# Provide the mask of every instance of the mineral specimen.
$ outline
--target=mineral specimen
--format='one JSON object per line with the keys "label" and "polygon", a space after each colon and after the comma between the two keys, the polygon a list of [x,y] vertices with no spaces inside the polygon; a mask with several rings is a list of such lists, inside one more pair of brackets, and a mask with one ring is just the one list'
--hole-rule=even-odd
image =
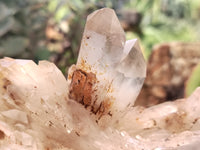
{"label": "mineral specimen", "polygon": [[146,68],[143,57],[136,40],[132,40],[125,43],[123,31],[118,23],[116,16],[113,10],[105,8],[95,12],[88,17],[77,64],[71,67],[68,80],[66,79],[54,64],[46,61],[41,61],[37,66],[32,60],[17,60],[9,58],[0,59],[0,149],[7,150],[103,150],[179,150],[198,149],[200,145],[200,88],[197,88],[195,92],[189,98],[161,104],[147,108],[137,106],[133,107],[134,101],[142,85]]}
{"label": "mineral specimen", "polygon": [[128,41],[125,41],[125,34],[113,10],[108,8],[103,8],[105,9],[98,10],[94,12],[88,16],[84,31],[79,55],[77,63],[69,72],[69,82],[71,82],[70,91],[70,98],[71,98],[81,103],[87,107],[95,114],[101,117],[102,115],[106,114],[113,115],[114,112],[118,111],[122,111],[128,106],[133,105],[136,98],[141,88],[146,75],[146,64],[138,43],[136,39]]}

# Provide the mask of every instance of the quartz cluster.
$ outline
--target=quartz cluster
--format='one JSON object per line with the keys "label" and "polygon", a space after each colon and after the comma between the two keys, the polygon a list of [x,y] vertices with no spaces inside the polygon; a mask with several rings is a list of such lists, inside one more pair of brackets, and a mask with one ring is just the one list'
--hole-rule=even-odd
{"label": "quartz cluster", "polygon": [[103,8],[105,9],[98,10],[94,12],[88,16],[84,31],[82,40],[78,59],[77,64],[71,67],[69,74],[68,81],[71,82],[70,91],[70,98],[71,98],[83,104],[90,110],[100,118],[105,115],[108,114],[112,115],[122,111],[128,106],[132,106],[135,100],[138,95],[143,83],[146,76],[146,64],[141,50],[140,49],[137,39],[125,41],[125,34],[116,15],[114,11],[108,8]]}
{"label": "quartz cluster", "polygon": [[45,61],[40,61],[38,65],[30,60],[19,60],[8,58],[0,59],[0,149],[6,150],[10,149],[17,150],[97,150],[178,150],[198,149],[200,145],[200,88],[197,88],[193,95],[186,99],[179,100],[164,103],[147,108],[133,105],[143,83],[146,73],[146,67],[144,59],[137,40],[125,41],[125,35],[115,14],[112,9],[105,8],[96,11],[88,16],[77,63],[70,68],[67,81],[60,70],[52,63]]}

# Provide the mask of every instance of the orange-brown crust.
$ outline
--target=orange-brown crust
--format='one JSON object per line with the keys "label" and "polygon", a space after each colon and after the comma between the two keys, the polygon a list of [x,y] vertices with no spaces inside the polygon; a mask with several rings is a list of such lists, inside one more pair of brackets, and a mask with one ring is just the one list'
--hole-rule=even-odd
{"label": "orange-brown crust", "polygon": [[72,79],[70,86],[69,98],[73,99],[80,103],[81,103],[87,107],[87,106],[91,105],[92,101],[92,93],[94,92],[93,87],[93,86],[96,82],[96,75],[93,73],[87,73],[81,70],[76,70],[73,72]]}
{"label": "orange-brown crust", "polygon": [[[89,108],[91,112],[98,116],[98,118],[99,120],[102,116],[103,115],[107,114],[111,116],[113,115],[109,111],[113,103],[114,98],[113,97],[107,98],[106,98],[98,104],[96,104],[98,97],[95,92],[97,89],[95,88],[95,84],[98,83],[97,79],[95,74],[91,72],[88,73],[80,69],[78,69],[73,72],[70,87],[69,94],[69,98],[70,98],[82,104],[87,108]],[[113,90],[111,86],[110,85],[106,91],[108,92],[112,92]],[[112,98],[113,100],[111,100]]]}

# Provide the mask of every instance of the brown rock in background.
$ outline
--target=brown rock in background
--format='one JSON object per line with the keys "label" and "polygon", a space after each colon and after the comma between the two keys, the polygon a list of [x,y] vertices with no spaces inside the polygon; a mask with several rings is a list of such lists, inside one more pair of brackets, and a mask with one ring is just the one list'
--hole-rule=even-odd
{"label": "brown rock in background", "polygon": [[143,87],[140,94],[137,99],[135,105],[140,105],[148,107],[166,101],[173,100],[184,97],[185,82],[191,74],[193,67],[197,65],[200,61],[200,43],[188,43],[176,42],[174,43],[169,43],[157,45],[153,50],[148,62],[147,73],[147,77]]}

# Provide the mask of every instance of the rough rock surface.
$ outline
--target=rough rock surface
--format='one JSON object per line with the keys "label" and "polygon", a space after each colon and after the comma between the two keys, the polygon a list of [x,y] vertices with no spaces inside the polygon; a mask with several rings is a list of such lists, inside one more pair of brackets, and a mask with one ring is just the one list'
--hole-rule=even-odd
{"label": "rough rock surface", "polygon": [[68,100],[68,84],[61,72],[51,63],[43,61],[36,65],[32,61],[24,60],[17,60],[6,58],[0,60],[0,92],[0,149],[30,150],[34,149],[43,150],[57,149],[72,150],[130,150],[173,149],[198,149],[200,141],[200,109],[199,105],[200,101],[200,88],[197,89],[192,96],[187,99],[178,100],[173,102],[168,102],[148,108],[138,107],[140,106],[127,108],[122,114],[118,116],[116,121],[102,128],[96,122],[87,109],[82,105],[72,100]]}
{"label": "rough rock surface", "polygon": [[189,78],[193,69],[200,61],[200,43],[191,43],[176,42],[172,43],[167,43],[158,45],[154,48],[152,53],[149,59],[147,69],[147,77],[142,88],[141,92],[136,101],[136,105],[146,106],[146,107],[150,106],[167,101],[185,97],[185,88],[187,79]]}

